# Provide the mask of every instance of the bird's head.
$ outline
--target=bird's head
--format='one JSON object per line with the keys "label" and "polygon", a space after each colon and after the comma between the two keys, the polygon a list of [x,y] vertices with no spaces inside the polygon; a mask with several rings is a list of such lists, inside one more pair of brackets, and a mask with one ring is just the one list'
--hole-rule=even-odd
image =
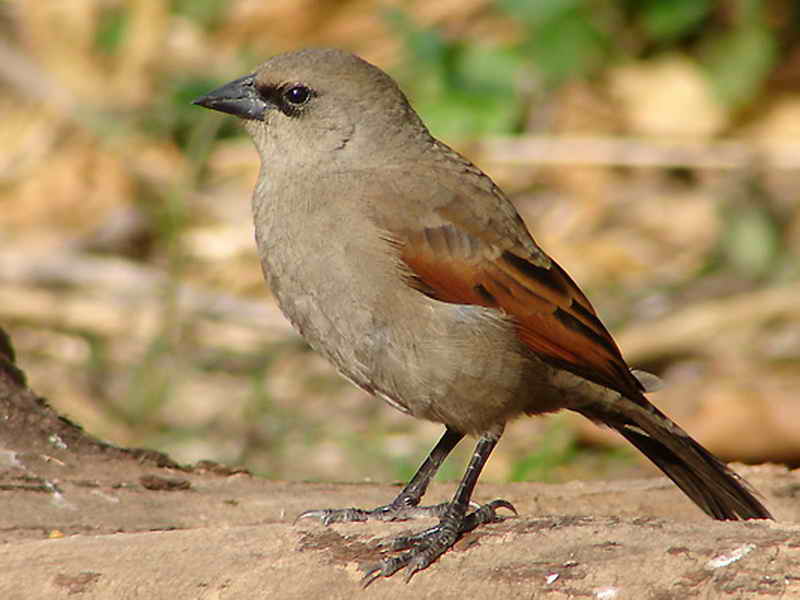
{"label": "bird's head", "polygon": [[393,79],[377,67],[350,53],[333,49],[307,49],[274,56],[252,73],[226,84],[194,101],[197,105],[232,114],[242,119],[265,162],[274,161],[276,156],[305,163],[332,162],[351,153],[366,162],[376,154],[402,150],[409,140],[427,137],[426,129]]}

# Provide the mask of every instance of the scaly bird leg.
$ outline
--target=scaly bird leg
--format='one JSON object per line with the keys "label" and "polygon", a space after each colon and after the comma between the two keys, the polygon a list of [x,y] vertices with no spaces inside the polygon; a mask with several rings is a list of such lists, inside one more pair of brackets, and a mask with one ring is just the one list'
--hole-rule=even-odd
{"label": "scaly bird leg", "polygon": [[387,557],[378,562],[364,567],[365,574],[362,583],[365,587],[379,577],[388,577],[406,567],[406,582],[417,572],[426,568],[449,549],[464,534],[482,524],[503,520],[496,513],[497,508],[506,508],[517,514],[513,505],[504,500],[496,500],[481,506],[471,513],[467,512],[471,503],[471,497],[479,475],[501,435],[493,432],[480,438],[466,471],[451,502],[441,505],[439,524],[416,534],[394,538],[380,545],[390,551],[408,550],[400,555]]}
{"label": "scaly bird leg", "polygon": [[445,459],[465,435],[448,427],[442,437],[407,485],[391,503],[369,510],[354,508],[308,510],[299,515],[295,521],[306,518],[318,519],[325,525],[340,522],[358,522],[370,519],[389,521],[397,521],[420,517],[441,517],[451,503],[445,503],[429,506],[418,506],[428,487],[431,480]]}

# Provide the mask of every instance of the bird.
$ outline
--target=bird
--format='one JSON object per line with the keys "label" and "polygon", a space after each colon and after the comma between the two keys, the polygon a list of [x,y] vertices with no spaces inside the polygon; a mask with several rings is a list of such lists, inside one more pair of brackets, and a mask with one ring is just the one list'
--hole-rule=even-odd
{"label": "bird", "polygon": [[[364,585],[404,570],[406,580],[435,562],[466,533],[517,511],[502,498],[479,506],[471,500],[479,475],[508,423],[517,418],[569,409],[616,431],[654,463],[705,513],[717,520],[772,519],[748,483],[646,399],[653,378],[632,370],[586,296],[562,267],[539,247],[509,199],[484,171],[431,134],[396,82],[378,67],[347,51],[330,48],[309,48],[275,55],[252,72],[195,99],[194,104],[238,117],[254,143],[262,164],[252,198],[255,237],[265,279],[285,316],[312,348],[328,359],[347,380],[410,416],[443,424],[444,434],[397,498],[378,508],[311,509],[298,516],[327,523],[434,517],[437,525],[381,543],[381,559],[363,566]],[[453,498],[430,507],[420,503],[441,462],[466,435],[478,440]]]}

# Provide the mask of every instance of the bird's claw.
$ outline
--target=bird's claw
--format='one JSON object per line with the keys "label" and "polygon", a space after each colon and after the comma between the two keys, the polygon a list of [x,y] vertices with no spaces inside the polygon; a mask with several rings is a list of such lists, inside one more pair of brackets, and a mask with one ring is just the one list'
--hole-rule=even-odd
{"label": "bird's claw", "polygon": [[438,525],[414,534],[400,536],[379,542],[378,548],[390,552],[407,551],[395,556],[387,556],[378,562],[365,565],[362,569],[364,573],[361,583],[365,588],[380,577],[389,577],[406,568],[404,580],[408,582],[415,573],[426,568],[453,546],[461,536],[482,524],[502,521],[507,518],[497,514],[497,509],[504,508],[517,515],[515,507],[507,500],[494,500],[459,518],[451,515],[444,515]]}
{"label": "bird's claw", "polygon": [[444,514],[448,507],[449,503],[426,506],[419,506],[400,503],[394,503],[367,510],[355,508],[335,509],[316,509],[305,511],[296,517],[294,523],[302,519],[317,519],[324,525],[347,522],[361,522],[369,520],[394,521],[400,521],[417,518],[430,517],[438,518]]}
{"label": "bird's claw", "polygon": [[343,509],[314,509],[305,511],[296,517],[294,522],[295,524],[302,519],[317,519],[324,525],[329,525],[333,523],[346,522],[359,522],[366,521],[372,511],[354,508],[347,508]]}

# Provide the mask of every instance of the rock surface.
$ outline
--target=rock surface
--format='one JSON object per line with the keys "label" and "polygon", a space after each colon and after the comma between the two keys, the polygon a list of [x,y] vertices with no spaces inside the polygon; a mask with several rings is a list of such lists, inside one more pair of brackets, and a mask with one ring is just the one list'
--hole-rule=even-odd
{"label": "rock surface", "polygon": [[[208,463],[184,468],[158,452],[117,448],[95,440],[58,415],[24,386],[24,378],[7,358],[0,361],[0,572],[0,599],[9,600],[52,598],[107,599],[145,598],[155,600],[267,598],[522,598],[673,599],[694,598],[800,598],[800,474],[772,465],[739,469],[764,496],[778,521],[722,523],[707,519],[665,478],[608,483],[480,485],[476,493],[478,502],[502,497],[516,505],[520,515],[468,534],[446,555],[406,584],[400,575],[361,589],[359,567],[380,555],[373,542],[400,532],[427,527],[430,522],[344,524],[325,527],[310,521],[292,522],[297,514],[308,508],[380,505],[396,495],[397,486],[365,484],[320,484],[266,481],[239,470]],[[454,485],[433,485],[426,500],[441,501],[453,493]]]}

